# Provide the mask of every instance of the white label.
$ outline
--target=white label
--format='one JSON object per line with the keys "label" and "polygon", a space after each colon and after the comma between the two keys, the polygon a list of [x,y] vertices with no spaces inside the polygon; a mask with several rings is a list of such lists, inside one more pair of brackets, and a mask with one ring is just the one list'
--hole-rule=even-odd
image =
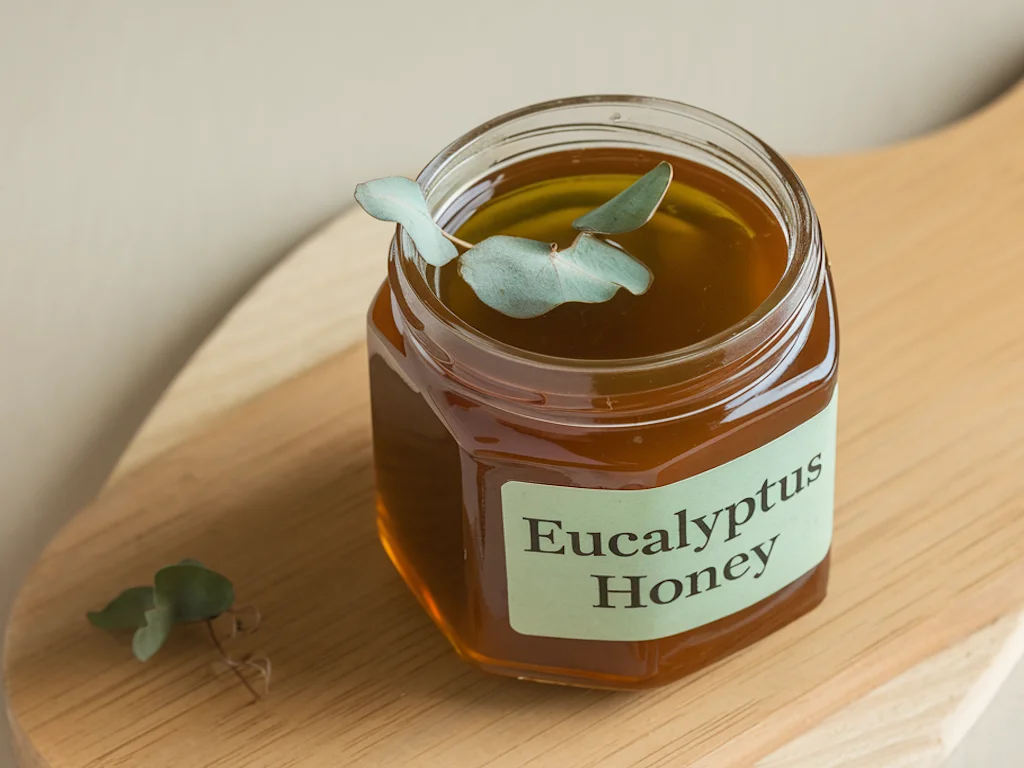
{"label": "white label", "polygon": [[684,632],[740,611],[785,587],[820,563],[830,548],[833,524],[837,400],[835,396],[822,412],[772,442],[723,465],[670,485],[644,490],[609,490],[554,486],[509,480],[501,489],[506,556],[510,624],[523,635],[618,641],[652,640]]}

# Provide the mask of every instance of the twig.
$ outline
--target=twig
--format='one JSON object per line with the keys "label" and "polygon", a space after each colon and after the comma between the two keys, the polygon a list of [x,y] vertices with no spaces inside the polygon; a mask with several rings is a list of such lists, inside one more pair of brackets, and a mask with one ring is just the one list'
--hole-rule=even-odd
{"label": "twig", "polygon": [[269,695],[269,690],[272,672],[272,665],[270,659],[266,655],[260,654],[252,654],[243,658],[240,664],[255,669],[264,681],[264,696]]}
{"label": "twig", "polygon": [[442,229],[441,234],[454,244],[467,250],[471,249],[474,245],[453,235],[446,232]]}
{"label": "twig", "polygon": [[205,622],[211,639],[223,661],[229,666],[241,682],[248,690],[257,703],[261,698],[259,694],[242,673],[238,666],[227,654],[217,636],[211,620],[207,619]]}

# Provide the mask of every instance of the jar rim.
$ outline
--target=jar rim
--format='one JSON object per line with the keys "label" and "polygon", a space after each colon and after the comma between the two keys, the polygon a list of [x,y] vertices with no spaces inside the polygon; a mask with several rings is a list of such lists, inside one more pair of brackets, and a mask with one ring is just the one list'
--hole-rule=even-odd
{"label": "jar rim", "polygon": [[[683,347],[647,356],[606,359],[574,358],[543,354],[509,344],[484,334],[458,316],[440,300],[417,269],[415,246],[400,226],[396,239],[398,267],[405,273],[424,308],[453,334],[485,351],[544,369],[601,374],[618,371],[644,371],[715,355],[724,345],[740,343],[744,337],[755,336],[766,317],[772,314],[794,290],[807,271],[808,257],[820,243],[817,219],[804,187],[792,167],[767,144],[745,129],[707,110],[664,98],[609,94],[580,96],[546,101],[507,112],[486,122],[457,138],[434,157],[416,178],[429,199],[431,190],[459,157],[500,140],[502,131],[525,119],[581,107],[600,107],[614,109],[638,107],[698,122],[739,142],[765,162],[788,197],[785,202],[792,215],[790,220],[779,219],[787,238],[788,255],[786,268],[773,290],[752,312],[729,327],[705,339]],[[454,193],[439,201],[441,210],[459,196]],[[629,123],[615,122],[614,112],[609,117],[615,127],[629,127]],[[466,179],[468,185],[478,179]]]}

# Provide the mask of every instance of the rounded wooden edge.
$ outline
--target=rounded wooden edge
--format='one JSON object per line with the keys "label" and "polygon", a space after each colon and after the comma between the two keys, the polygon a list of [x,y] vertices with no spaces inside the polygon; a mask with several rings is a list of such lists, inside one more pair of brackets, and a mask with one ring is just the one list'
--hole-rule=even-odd
{"label": "rounded wooden edge", "polygon": [[[1005,617],[884,684],[758,762],[756,768],[840,768],[845,765],[882,767],[892,765],[937,766],[949,756],[989,705],[1024,653],[1024,612]],[[835,761],[836,753],[843,753],[842,762]]]}

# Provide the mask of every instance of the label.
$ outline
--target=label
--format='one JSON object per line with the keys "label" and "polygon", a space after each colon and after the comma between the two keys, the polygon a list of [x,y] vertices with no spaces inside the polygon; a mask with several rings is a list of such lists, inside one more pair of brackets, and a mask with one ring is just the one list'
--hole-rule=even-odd
{"label": "label", "polygon": [[821,563],[830,548],[833,524],[837,400],[835,396],[825,410],[772,442],[723,465],[670,485],[643,490],[609,490],[554,486],[509,480],[501,489],[506,556],[510,624],[523,635],[615,641],[653,640],[687,631],[742,610],[775,593]]}

